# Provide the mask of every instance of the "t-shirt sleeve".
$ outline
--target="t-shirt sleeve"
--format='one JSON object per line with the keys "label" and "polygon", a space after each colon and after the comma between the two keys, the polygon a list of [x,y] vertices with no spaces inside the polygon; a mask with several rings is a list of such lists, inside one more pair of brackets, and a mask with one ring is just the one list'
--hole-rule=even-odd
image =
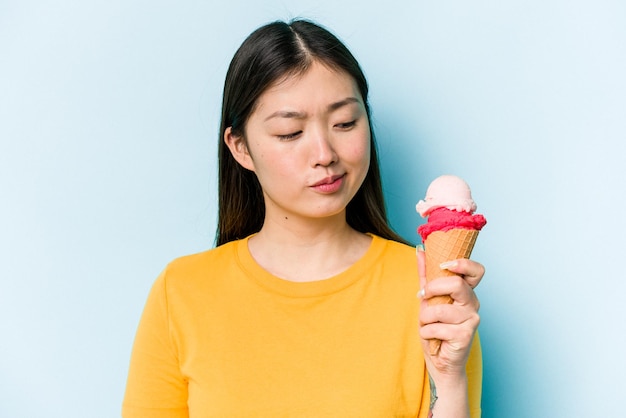
{"label": "t-shirt sleeve", "polygon": [[125,395],[122,407],[122,417],[127,418],[188,418],[187,398],[188,400],[187,382],[180,370],[177,348],[172,338],[168,306],[166,270],[156,280],[150,292],[140,320],[132,351]]}
{"label": "t-shirt sleeve", "polygon": [[468,398],[471,418],[480,418],[481,416],[482,379],[482,354],[480,340],[478,333],[476,333],[472,345],[466,367],[466,371],[468,378]]}

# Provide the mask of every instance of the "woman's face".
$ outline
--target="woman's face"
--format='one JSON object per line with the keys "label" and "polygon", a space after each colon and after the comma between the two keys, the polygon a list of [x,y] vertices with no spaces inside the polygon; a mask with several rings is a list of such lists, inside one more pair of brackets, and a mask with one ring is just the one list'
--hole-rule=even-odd
{"label": "woman's face", "polygon": [[324,218],[343,214],[347,205],[357,192],[367,173],[370,162],[370,130],[363,100],[353,79],[346,73],[332,70],[319,63],[315,62],[304,74],[291,77],[271,87],[261,95],[245,127],[245,140],[232,136],[229,128],[226,132],[225,139],[236,159],[245,167],[255,172],[263,190],[266,207],[266,219],[285,220],[293,217],[310,218]]}

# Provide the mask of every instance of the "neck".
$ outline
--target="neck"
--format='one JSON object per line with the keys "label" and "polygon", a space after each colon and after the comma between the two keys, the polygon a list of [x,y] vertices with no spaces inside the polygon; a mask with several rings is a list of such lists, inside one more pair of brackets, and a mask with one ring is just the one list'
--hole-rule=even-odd
{"label": "neck", "polygon": [[347,269],[367,251],[371,238],[351,228],[345,220],[345,212],[329,218],[300,221],[283,217],[278,219],[266,218],[263,228],[253,237],[249,241],[249,249],[254,259],[265,269],[276,276],[286,280],[299,282],[321,280],[331,277]]}
{"label": "neck", "polygon": [[284,215],[271,217],[267,216],[261,229],[258,235],[276,244],[282,244],[300,246],[309,246],[320,242],[329,241],[334,241],[350,235],[355,232],[347,223],[345,212],[330,217],[320,218],[310,218],[302,219],[294,216]]}

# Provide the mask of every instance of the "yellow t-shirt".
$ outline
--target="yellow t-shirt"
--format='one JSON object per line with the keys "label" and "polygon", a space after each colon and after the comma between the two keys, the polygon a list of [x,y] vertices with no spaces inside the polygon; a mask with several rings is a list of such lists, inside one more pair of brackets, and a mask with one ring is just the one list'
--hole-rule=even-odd
{"label": "yellow t-shirt", "polygon": [[[166,268],[156,281],[148,298],[138,329],[132,355],[123,408],[124,418],[317,417],[359,418],[426,417],[429,405],[429,387],[418,330],[419,300],[416,296],[419,287],[414,248],[374,236],[366,254],[346,271],[326,280],[302,283],[289,282],[273,276],[258,265],[249,253],[246,239],[229,243],[206,252],[177,259]],[[479,417],[482,373],[480,347],[476,339],[467,367],[470,387],[470,404],[473,418]]]}

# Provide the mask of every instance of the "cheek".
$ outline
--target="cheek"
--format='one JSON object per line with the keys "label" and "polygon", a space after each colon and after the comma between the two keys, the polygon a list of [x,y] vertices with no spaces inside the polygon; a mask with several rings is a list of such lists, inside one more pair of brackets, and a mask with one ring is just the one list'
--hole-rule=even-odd
{"label": "cheek", "polygon": [[370,158],[370,140],[369,135],[365,140],[355,141],[350,147],[347,151],[346,157],[352,162],[356,164],[360,163],[365,166],[369,166]]}
{"label": "cheek", "polygon": [[266,150],[264,150],[258,154],[255,165],[256,167],[257,175],[267,179],[275,179],[277,178],[283,180],[287,177],[291,177],[294,173],[295,159],[283,156],[281,157],[279,153]]}

